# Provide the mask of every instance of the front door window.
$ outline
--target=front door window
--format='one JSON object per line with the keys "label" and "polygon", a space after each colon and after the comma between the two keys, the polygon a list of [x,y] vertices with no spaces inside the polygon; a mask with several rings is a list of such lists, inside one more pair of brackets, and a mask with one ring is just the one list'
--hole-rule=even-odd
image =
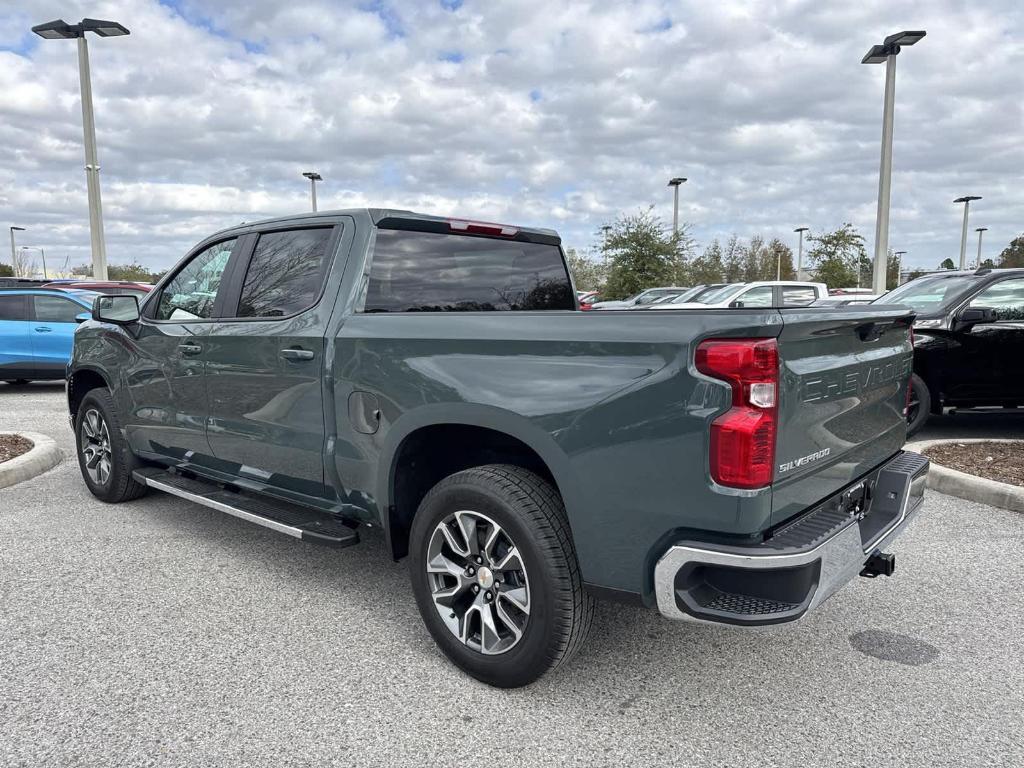
{"label": "front door window", "polygon": [[214,304],[221,280],[236,240],[230,239],[210,246],[192,258],[162,290],[154,320],[184,321],[212,318]]}

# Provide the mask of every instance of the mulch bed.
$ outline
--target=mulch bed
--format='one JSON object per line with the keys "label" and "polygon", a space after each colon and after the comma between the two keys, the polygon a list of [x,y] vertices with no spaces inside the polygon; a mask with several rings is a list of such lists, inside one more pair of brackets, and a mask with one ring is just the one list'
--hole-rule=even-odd
{"label": "mulch bed", "polygon": [[925,450],[926,455],[940,465],[987,479],[1024,487],[1024,443],[1003,443],[985,442],[983,443],[952,443],[934,446]]}
{"label": "mulch bed", "polygon": [[0,434],[0,462],[7,461],[25,453],[32,449],[33,443],[29,440],[18,435]]}

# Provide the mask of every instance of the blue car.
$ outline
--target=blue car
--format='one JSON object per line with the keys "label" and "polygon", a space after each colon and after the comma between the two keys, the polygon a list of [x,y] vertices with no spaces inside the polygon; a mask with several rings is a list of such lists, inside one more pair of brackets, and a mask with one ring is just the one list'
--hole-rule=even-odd
{"label": "blue car", "polygon": [[31,380],[63,379],[72,349],[74,333],[79,323],[90,318],[93,298],[99,294],[94,292],[28,288],[24,289],[0,289],[0,379],[14,384],[24,384]]}

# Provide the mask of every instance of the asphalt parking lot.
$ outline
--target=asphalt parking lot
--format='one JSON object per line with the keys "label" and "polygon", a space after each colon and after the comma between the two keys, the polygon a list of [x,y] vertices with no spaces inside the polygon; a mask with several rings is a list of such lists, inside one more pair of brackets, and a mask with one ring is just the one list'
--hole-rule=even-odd
{"label": "asphalt parking lot", "polygon": [[1021,766],[1024,754],[1024,516],[930,493],[926,512],[896,545],[898,572],[892,579],[857,580],[798,625],[748,632],[674,624],[653,612],[603,603],[588,645],[569,667],[526,689],[498,692],[461,675],[435,649],[417,614],[404,565],[390,562],[379,536],[365,536],[362,545],[341,551],[319,548],[175,498],[154,494],[121,506],[106,506],[89,496],[79,476],[65,415],[62,385],[36,384],[20,391],[0,384],[0,429],[26,429],[53,435],[68,456],[54,471],[0,492],[0,766],[140,765],[499,765]]}

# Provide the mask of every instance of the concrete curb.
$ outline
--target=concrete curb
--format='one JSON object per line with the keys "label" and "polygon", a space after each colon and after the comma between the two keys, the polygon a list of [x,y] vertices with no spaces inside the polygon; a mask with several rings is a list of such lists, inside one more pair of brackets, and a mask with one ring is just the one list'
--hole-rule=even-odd
{"label": "concrete curb", "polygon": [[4,488],[37,476],[51,469],[61,462],[63,455],[53,439],[43,434],[31,432],[0,432],[0,434],[17,434],[33,442],[33,447],[26,453],[4,462],[0,462],[0,488]]}
{"label": "concrete curb", "polygon": [[[933,459],[928,478],[927,487],[942,493],[969,500],[1018,512],[1024,512],[1024,488],[968,474],[937,464]],[[944,444],[999,443],[1019,444],[1024,451],[1024,440],[969,438],[920,441],[906,444],[906,449],[918,452],[922,452],[931,447]]]}

